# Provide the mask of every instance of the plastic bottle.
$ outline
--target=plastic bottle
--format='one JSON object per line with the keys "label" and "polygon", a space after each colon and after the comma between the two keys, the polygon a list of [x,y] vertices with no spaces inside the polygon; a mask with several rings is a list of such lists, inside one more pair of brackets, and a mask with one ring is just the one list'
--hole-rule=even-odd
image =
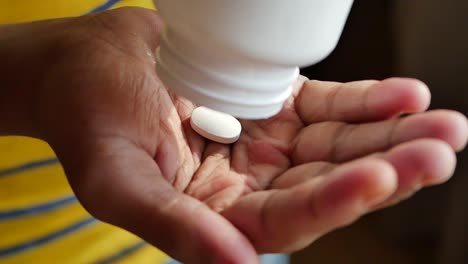
{"label": "plastic bottle", "polygon": [[336,47],[354,0],[155,0],[156,5],[166,25],[157,54],[157,72],[163,83],[178,94],[189,99],[199,106],[204,106],[244,119],[258,119],[271,117],[281,110],[285,100],[291,95],[292,87],[299,74],[299,68],[317,63],[329,55]]}

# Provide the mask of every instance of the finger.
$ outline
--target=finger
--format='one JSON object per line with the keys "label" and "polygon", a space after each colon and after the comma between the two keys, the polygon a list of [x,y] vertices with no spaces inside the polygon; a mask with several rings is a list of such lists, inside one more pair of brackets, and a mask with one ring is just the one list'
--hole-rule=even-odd
{"label": "finger", "polygon": [[336,164],[327,162],[312,162],[296,166],[288,170],[284,173],[275,179],[270,186],[270,189],[288,189],[306,182],[313,178],[323,175],[328,173],[340,165]]}
{"label": "finger", "polygon": [[466,117],[459,113],[445,110],[438,110],[398,119],[358,125],[351,125],[342,123],[332,122],[323,123],[309,126],[302,130],[292,145],[291,152],[292,162],[297,165],[315,161],[320,161],[341,162],[368,155],[372,153],[385,151],[400,143],[420,138],[430,138],[439,139],[448,143],[455,150],[462,150],[466,144],[468,133],[468,123]]}
{"label": "finger", "polygon": [[426,110],[430,103],[430,94],[429,90],[425,84],[419,81],[413,79],[393,78],[379,82],[377,81],[363,81],[348,83],[332,83],[316,81],[307,81],[302,88],[296,97],[296,111],[306,125],[319,122],[330,121],[357,122],[381,120],[404,112],[409,113],[420,112]]}
{"label": "finger", "polygon": [[395,193],[383,203],[376,206],[376,209],[389,206],[397,203],[409,197],[422,188],[443,183],[450,179],[454,172],[456,165],[456,155],[450,146],[444,142],[438,140],[426,139],[422,139],[402,144],[394,148],[380,157],[393,165],[398,175],[398,187]]}
{"label": "finger", "polygon": [[[373,154],[372,157],[381,159],[392,165],[397,173],[398,177],[398,185],[397,189],[391,197],[382,203],[375,207],[375,209],[386,207],[394,204],[409,197],[420,189],[424,187],[440,184],[448,180],[453,174],[456,164],[456,157],[454,152],[448,144],[440,140],[426,139],[420,139],[401,144],[384,153]],[[314,178],[320,177],[341,165],[324,162],[312,162],[295,167],[289,170],[276,179],[272,184],[272,188],[281,189],[290,188],[304,183]]]}
{"label": "finger", "polygon": [[106,147],[90,157],[87,164],[88,172],[72,176],[70,182],[84,206],[95,216],[99,219],[123,228],[139,236],[175,258],[187,263],[249,263],[258,263],[256,252],[245,236],[224,218],[211,210],[204,204],[182,193],[178,192],[162,177],[158,167],[148,154],[130,144],[119,144],[114,141],[111,148]]}
{"label": "finger", "polygon": [[248,236],[259,252],[290,252],[301,249],[306,246],[325,233],[348,224],[352,222],[376,205],[388,198],[396,188],[396,174],[391,165],[381,160],[371,158],[342,166],[322,177],[318,177],[296,187],[284,190],[275,190],[253,193],[241,199],[237,204],[222,213],[228,219]]}

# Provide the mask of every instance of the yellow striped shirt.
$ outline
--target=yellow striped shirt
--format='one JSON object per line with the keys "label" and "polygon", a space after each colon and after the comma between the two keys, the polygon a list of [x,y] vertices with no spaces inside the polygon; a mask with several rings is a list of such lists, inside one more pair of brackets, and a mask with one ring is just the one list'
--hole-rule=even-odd
{"label": "yellow striped shirt", "polygon": [[[168,259],[164,254],[145,243],[135,236],[125,231],[98,221],[89,215],[78,202],[68,184],[63,171],[51,148],[44,142],[35,139],[20,137],[0,137],[0,264],[19,263],[129,263],[168,263]],[[0,24],[21,22],[78,15],[124,6],[137,6],[153,8],[152,0],[11,0],[0,0]]]}

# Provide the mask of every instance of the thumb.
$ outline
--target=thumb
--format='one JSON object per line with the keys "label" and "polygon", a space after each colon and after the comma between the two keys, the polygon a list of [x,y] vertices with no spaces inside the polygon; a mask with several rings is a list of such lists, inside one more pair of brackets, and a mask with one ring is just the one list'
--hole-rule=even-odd
{"label": "thumb", "polygon": [[82,204],[92,215],[101,220],[125,229],[137,235],[162,250],[176,259],[185,263],[258,263],[258,257],[253,247],[245,236],[228,221],[220,215],[201,202],[177,190],[163,177],[159,168],[151,156],[146,152],[130,143],[117,144],[113,141],[112,149],[101,151],[93,151],[91,155],[87,156],[83,166],[77,166],[76,159],[73,167],[85,169],[67,171],[70,183]]}

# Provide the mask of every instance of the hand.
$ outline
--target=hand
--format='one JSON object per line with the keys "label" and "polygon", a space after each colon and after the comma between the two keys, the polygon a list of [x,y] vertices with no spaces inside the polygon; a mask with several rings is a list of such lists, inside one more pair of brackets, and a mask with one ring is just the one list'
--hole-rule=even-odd
{"label": "hand", "polygon": [[[72,188],[86,209],[97,218],[131,231],[185,263],[257,263],[256,253],[292,252],[303,248],[330,231],[349,224],[365,214],[401,201],[423,187],[444,182],[453,174],[456,161],[455,153],[465,146],[468,135],[468,122],[462,114],[445,110],[426,112],[430,99],[430,92],[422,82],[409,79],[391,79],[383,81],[365,81],[342,84],[299,79],[295,92],[279,115],[264,121],[243,121],[243,134],[236,144],[226,146],[204,140],[189,128],[189,120],[193,105],[188,101],[173,94],[164,87],[156,75],[153,51],[158,47],[161,22],[153,12],[140,9],[121,9],[101,14],[68,20],[49,27],[48,31],[63,32],[55,40],[56,60],[44,69],[44,74],[34,106],[33,116],[38,128],[37,133],[52,145],[63,165]],[[401,118],[402,113],[418,113]]]}

